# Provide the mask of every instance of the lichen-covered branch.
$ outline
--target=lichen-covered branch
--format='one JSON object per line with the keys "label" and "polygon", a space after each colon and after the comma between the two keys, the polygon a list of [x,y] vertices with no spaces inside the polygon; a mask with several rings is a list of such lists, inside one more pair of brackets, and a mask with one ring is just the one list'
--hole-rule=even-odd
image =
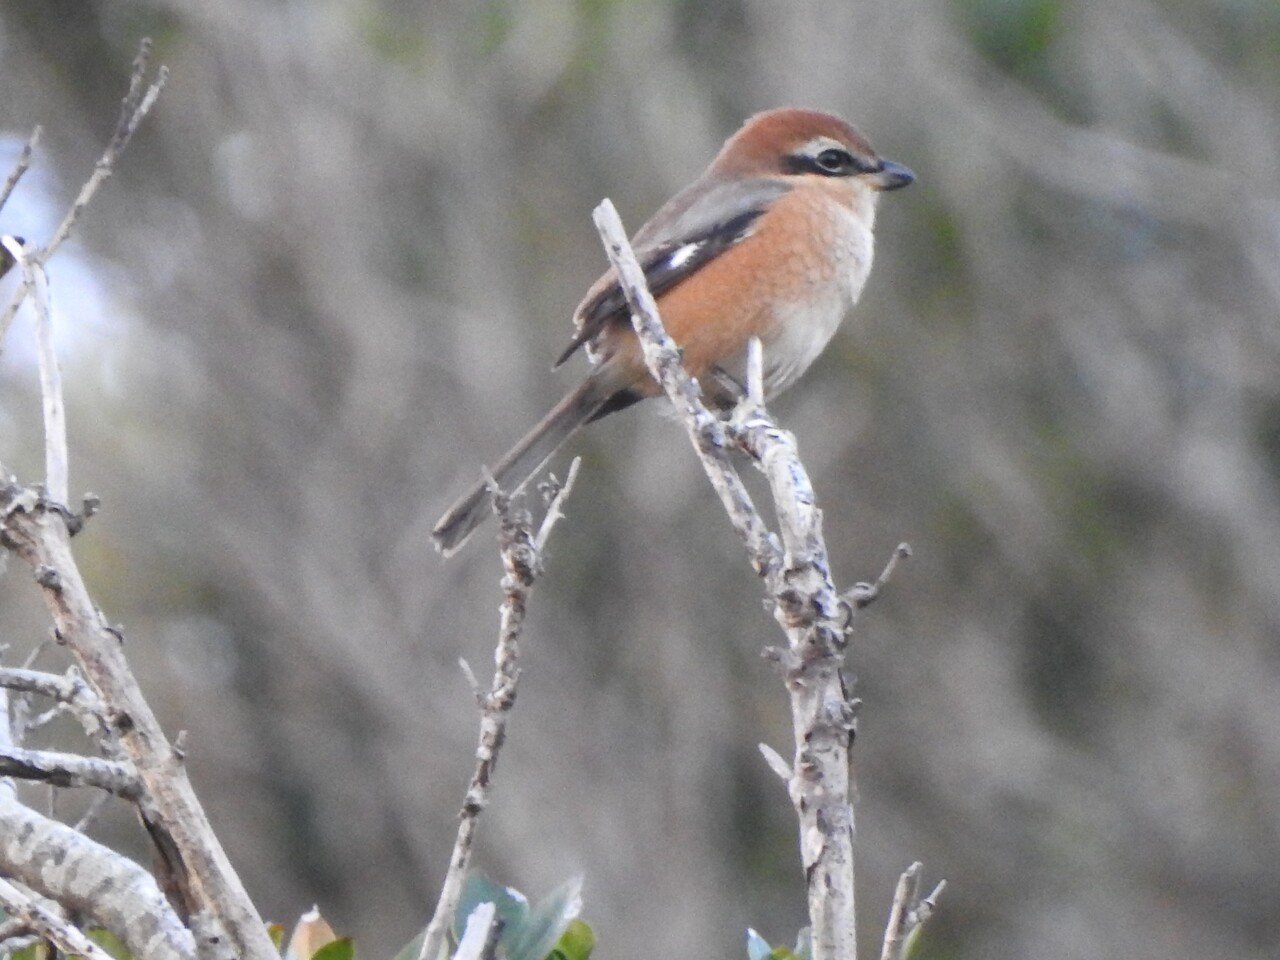
{"label": "lichen-covered branch", "polygon": [[78,955],[88,960],[112,960],[109,954],[90,940],[84,933],[55,912],[22,891],[8,880],[0,879],[0,905],[8,915],[19,919],[49,939],[65,953],[71,955]]}
{"label": "lichen-covered branch", "polygon": [[0,776],[47,783],[60,787],[91,787],[101,789],[125,799],[134,800],[142,794],[139,780],[130,766],[121,762],[60,752],[0,746]]}
{"label": "lichen-covered branch", "polygon": [[[96,699],[93,708],[69,691],[70,702],[89,729],[100,716],[102,725],[92,732],[112,759],[72,758],[49,764],[50,755],[7,758],[10,772],[102,787],[133,798],[157,850],[185,921],[191,924],[200,953],[212,960],[278,960],[265,927],[214,834],[187,777],[181,755],[166,738],[122,653],[122,638],[92,601],[71,551],[70,536],[82,521],[68,510],[68,458],[61,384],[53,341],[45,265],[56,254],[154,104],[166,78],[163,66],[149,83],[150,41],[142,42],[113,132],[92,173],[45,246],[0,237],[7,255],[22,268],[23,282],[0,318],[0,339],[22,301],[31,295],[37,315],[37,341],[45,430],[46,474],[43,489],[24,487],[0,475],[0,545],[28,564],[48,606],[58,637],[74,655]],[[10,673],[9,680],[31,680]]]}
{"label": "lichen-covered branch", "polygon": [[[0,864],[8,878],[115,933],[139,960],[196,960],[195,940],[161,892],[153,877],[136,863],[85,836],[79,828],[71,828],[20,803],[13,780],[0,780]],[[15,887],[7,892],[21,897],[9,901],[17,916],[0,934],[10,952],[20,945],[11,939],[30,931],[51,935],[39,921],[60,918],[44,916],[36,903],[29,915],[26,895]],[[77,695],[73,678],[51,676],[28,670],[4,670],[10,680],[22,686],[58,689],[73,697]],[[0,684],[0,753],[29,760],[33,751],[21,751],[11,735],[9,707],[10,688]],[[67,945],[76,937],[73,932],[54,942]],[[36,763],[47,763],[48,753]],[[6,773],[24,774],[10,769]]]}
{"label": "lichen-covered branch", "polygon": [[[123,655],[121,633],[109,624],[90,597],[72,553],[64,512],[32,491],[9,482],[0,489],[0,546],[6,547],[29,566],[41,590],[61,640],[70,649],[99,698],[112,733],[136,771],[145,795],[143,813],[153,836],[180,861],[173,866],[189,912],[206,914],[224,928],[230,952],[254,960],[278,960],[264,925],[215,836],[178,755],[166,737]],[[220,942],[214,952],[224,950]]]}
{"label": "lichen-covered branch", "polygon": [[33,669],[0,667],[0,687],[14,692],[40,695],[51,699],[64,706],[79,719],[87,734],[101,741],[108,736],[109,732],[99,698],[74,668],[66,674],[53,674]]}
{"label": "lichen-covered branch", "polygon": [[146,869],[68,826],[47,817],[18,802],[11,792],[0,790],[0,858],[6,875],[116,934],[127,945],[134,956],[148,960],[196,960],[196,943],[190,931],[184,926]]}

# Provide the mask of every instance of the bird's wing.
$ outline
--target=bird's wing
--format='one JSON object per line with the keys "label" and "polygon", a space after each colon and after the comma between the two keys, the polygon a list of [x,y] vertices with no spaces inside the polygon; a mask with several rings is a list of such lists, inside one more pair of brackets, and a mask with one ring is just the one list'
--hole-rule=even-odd
{"label": "bird's wing", "polygon": [[[762,178],[727,182],[707,188],[703,183],[694,184],[671,199],[636,233],[632,242],[651,293],[657,298],[731,247],[750,236],[759,217],[791,187],[783,180]],[[584,344],[593,340],[611,321],[629,322],[626,300],[612,268],[595,283],[575,312],[576,334],[555,363],[559,366]]]}

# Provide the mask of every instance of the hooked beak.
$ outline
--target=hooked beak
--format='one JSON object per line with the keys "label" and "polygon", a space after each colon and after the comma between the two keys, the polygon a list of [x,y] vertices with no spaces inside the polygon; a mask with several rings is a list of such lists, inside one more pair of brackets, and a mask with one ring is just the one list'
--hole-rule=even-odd
{"label": "hooked beak", "polygon": [[895,190],[910,185],[915,179],[914,173],[907,167],[892,161],[884,160],[878,170],[870,174],[866,175],[866,179],[874,189],[881,191]]}

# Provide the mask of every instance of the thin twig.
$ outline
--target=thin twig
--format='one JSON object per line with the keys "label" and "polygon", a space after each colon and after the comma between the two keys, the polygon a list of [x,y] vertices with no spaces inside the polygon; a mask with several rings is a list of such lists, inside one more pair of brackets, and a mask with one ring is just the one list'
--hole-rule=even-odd
{"label": "thin twig", "polygon": [[474,847],[480,815],[488,804],[494,771],[506,734],[507,717],[515,702],[519,674],[519,642],[529,593],[542,567],[542,549],[552,528],[562,515],[560,507],[571,486],[577,470],[576,461],[552,503],[538,533],[534,534],[528,513],[513,507],[509,498],[491,482],[494,509],[500,521],[499,542],[504,569],[499,634],[495,650],[495,670],[488,693],[481,692],[471,669],[463,660],[463,670],[477,696],[481,712],[480,730],[475,755],[476,765],[463,802],[457,835],[435,911],[425,930],[418,960],[439,960],[451,920],[457,908]]}
{"label": "thin twig", "polygon": [[13,746],[0,748],[0,775],[24,780],[44,782],[57,787],[94,787],[129,800],[137,799],[141,793],[141,785],[136,773],[130,765],[116,761],[46,750],[32,750]]}
{"label": "thin twig", "polygon": [[0,904],[9,916],[21,920],[53,942],[65,953],[82,957],[86,960],[113,960],[109,954],[90,940],[84,933],[5,879],[0,879]]}
{"label": "thin twig", "polygon": [[[167,67],[158,67],[154,83],[145,85],[151,50],[151,39],[144,38],[135,57],[128,90],[122,101],[120,113],[112,137],[50,240],[43,248],[33,249],[29,256],[32,263],[45,266],[71,234],[79,218],[102,184],[112,175],[116,164],[144,119],[153,107],[167,79]],[[2,344],[9,328],[22,303],[33,290],[31,279],[25,276],[0,316],[0,344]]]}
{"label": "thin twig", "polygon": [[774,748],[763,742],[758,744],[758,749],[773,772],[786,784],[790,784],[794,775],[794,769]]}
{"label": "thin twig", "polygon": [[77,833],[84,834],[100,814],[110,799],[111,795],[107,793],[100,793],[95,796],[86,809],[84,813],[73,826],[73,830]]}
{"label": "thin twig", "polygon": [[894,574],[900,561],[908,559],[913,555],[910,545],[904,542],[898,545],[881,573],[872,584],[858,583],[844,595],[844,599],[857,609],[863,609],[875,601]]}
{"label": "thin twig", "polygon": [[35,662],[48,646],[50,638],[47,634],[36,643],[32,647],[20,666],[24,669],[28,669],[32,668]]}
{"label": "thin twig", "polygon": [[65,506],[68,500],[68,454],[64,403],[60,372],[54,347],[51,315],[46,274],[40,262],[16,238],[7,235],[0,238],[0,242],[19,264],[28,288],[33,292],[37,318],[36,331],[38,360],[44,421],[46,474],[45,482],[47,494],[54,503]]}
{"label": "thin twig", "polygon": [[535,538],[535,546],[540,553],[543,549],[552,529],[557,521],[563,517],[562,506],[571,491],[578,474],[581,464],[581,457],[575,457],[571,463],[564,480],[558,486],[547,507],[546,513]]}
{"label": "thin twig", "polygon": [[34,150],[38,143],[42,133],[41,127],[37,125],[28,138],[20,154],[18,159],[0,191],[0,211],[2,211],[16,186],[29,167]]}
{"label": "thin twig", "polygon": [[938,898],[945,888],[946,880],[940,881],[928,897],[919,899],[922,864],[917,861],[910,865],[901,875],[897,884],[881,952],[881,960],[904,960],[918,932],[936,907]]}
{"label": "thin twig", "polygon": [[18,692],[41,695],[53,699],[71,710],[80,720],[88,735],[101,740],[109,731],[99,698],[74,668],[64,674],[55,674],[24,668],[0,668],[0,687]]}
{"label": "thin twig", "polygon": [[80,216],[103,182],[111,176],[117,161],[128,145],[140,124],[150,111],[167,79],[167,68],[161,65],[153,82],[143,90],[151,52],[151,40],[144,37],[135,59],[128,92],[122,102],[120,114],[114,134],[60,225],[40,255],[40,261],[46,264],[70,235]]}
{"label": "thin twig", "polygon": [[[25,276],[21,281],[4,310],[0,314],[0,348],[21,305],[24,301],[30,289]],[[13,256],[8,253],[9,258]]]}

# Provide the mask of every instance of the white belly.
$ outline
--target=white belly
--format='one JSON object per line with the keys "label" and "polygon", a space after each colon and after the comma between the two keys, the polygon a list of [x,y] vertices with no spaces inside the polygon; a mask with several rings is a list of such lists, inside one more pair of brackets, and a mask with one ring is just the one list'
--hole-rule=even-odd
{"label": "white belly", "polygon": [[869,216],[857,217],[851,211],[841,215],[831,238],[834,272],[831,276],[817,278],[808,285],[813,294],[808,302],[775,305],[776,334],[765,347],[766,394],[773,396],[786,389],[804,373],[830,342],[844,317],[859,298],[872,264],[873,243]]}

